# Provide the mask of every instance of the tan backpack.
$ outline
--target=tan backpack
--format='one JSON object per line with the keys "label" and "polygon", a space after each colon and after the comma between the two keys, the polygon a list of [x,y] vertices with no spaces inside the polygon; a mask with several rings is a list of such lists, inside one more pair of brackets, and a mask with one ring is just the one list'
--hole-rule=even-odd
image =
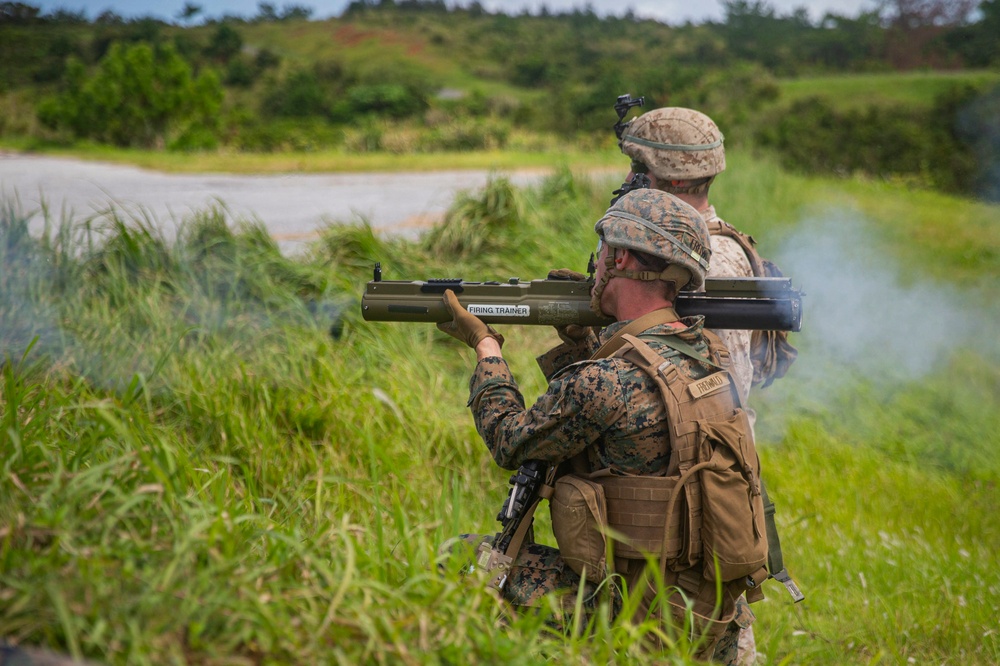
{"label": "tan backpack", "polygon": [[[668,412],[670,457],[665,476],[617,476],[604,469],[587,475],[566,475],[557,480],[551,503],[553,530],[564,561],[579,574],[596,581],[614,570],[625,576],[631,586],[644,586],[644,599],[635,615],[640,622],[658,606],[655,588],[643,572],[648,556],[658,558],[665,585],[683,591],[667,600],[675,623],[682,622],[689,602],[700,628],[713,643],[735,614],[735,600],[750,587],[757,588],[767,576],[768,544],[760,481],[759,461],[747,417],[728,371],[728,352],[715,335],[706,332],[714,364],[675,336],[656,336],[657,340],[719,370],[695,381],[651,349],[641,338],[626,333],[619,338],[624,344],[612,354],[627,359],[650,375],[658,387]],[[721,582],[724,594],[719,604],[716,595],[716,581]],[[609,538],[614,560],[605,558]]]}
{"label": "tan backpack", "polygon": [[[768,331],[754,330],[751,334],[751,347],[750,352],[753,369],[752,384],[767,387],[776,379],[783,377],[797,356],[797,349],[789,343],[787,331]],[[749,260],[754,277],[783,277],[783,273],[776,264],[760,256],[755,247],[756,242],[752,237],[741,232],[732,225],[716,217],[707,220],[710,235],[728,237],[738,243]]]}

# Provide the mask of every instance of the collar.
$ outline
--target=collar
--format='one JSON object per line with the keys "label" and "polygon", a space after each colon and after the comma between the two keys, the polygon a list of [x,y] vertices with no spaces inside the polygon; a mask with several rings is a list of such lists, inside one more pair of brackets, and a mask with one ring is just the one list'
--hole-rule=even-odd
{"label": "collar", "polygon": [[[685,324],[685,328],[678,328],[665,324],[655,326],[643,333],[651,335],[689,335],[700,336],[704,328],[704,316],[700,315],[685,317],[680,318],[681,323]],[[632,321],[630,319],[625,321],[617,321],[610,324],[601,331],[598,337],[601,344],[602,344],[612,337],[615,333]]]}

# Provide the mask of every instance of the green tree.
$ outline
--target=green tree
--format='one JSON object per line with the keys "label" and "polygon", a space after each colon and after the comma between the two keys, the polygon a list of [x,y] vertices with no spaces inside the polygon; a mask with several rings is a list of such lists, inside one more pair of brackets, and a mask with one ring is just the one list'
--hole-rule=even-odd
{"label": "green tree", "polygon": [[211,143],[205,139],[216,127],[223,94],[218,76],[209,69],[194,77],[190,65],[168,44],[155,47],[145,43],[126,45],[115,43],[101,61],[95,74],[88,78],[82,63],[73,57],[68,60],[63,93],[43,101],[38,108],[39,119],[51,128],[67,130],[77,138],[87,138],[124,147],[164,148],[170,141],[185,143],[184,136],[199,135],[199,146]]}
{"label": "green tree", "polygon": [[239,32],[234,28],[227,24],[223,23],[213,33],[205,50],[206,55],[218,61],[225,63],[229,62],[232,58],[239,54],[243,45],[243,39]]}
{"label": "green tree", "polygon": [[0,2],[0,23],[23,24],[35,23],[39,20],[40,8],[35,6],[17,2]]}

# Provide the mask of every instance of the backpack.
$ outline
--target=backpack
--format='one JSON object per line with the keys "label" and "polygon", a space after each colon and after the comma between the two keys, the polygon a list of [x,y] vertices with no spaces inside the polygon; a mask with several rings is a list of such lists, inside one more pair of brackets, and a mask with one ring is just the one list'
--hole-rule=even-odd
{"label": "backpack", "polygon": [[[566,474],[557,479],[551,503],[553,531],[566,564],[585,577],[598,581],[613,569],[626,576],[631,586],[645,586],[644,601],[635,609],[638,622],[664,609],[644,573],[646,557],[658,558],[666,587],[682,591],[666,601],[675,624],[682,621],[689,604],[699,627],[713,644],[735,615],[735,600],[751,587],[758,587],[767,577],[768,540],[758,458],[748,419],[728,370],[728,351],[715,335],[705,331],[714,364],[672,334],[654,338],[718,370],[709,376],[693,380],[654,351],[639,337],[625,333],[619,337],[625,344],[613,352],[646,372],[657,385],[668,412],[670,457],[665,476],[620,476],[603,469],[590,474]],[[607,539],[611,539],[613,558],[605,558]],[[716,582],[722,583],[723,596],[717,598]]]}
{"label": "backpack", "polygon": [[[797,356],[797,349],[789,343],[787,331],[769,331],[753,330],[751,334],[750,355],[753,368],[752,384],[767,387],[776,379],[783,377]],[[741,248],[748,259],[755,277],[783,277],[783,273],[776,264],[760,256],[755,247],[756,241],[750,236],[741,232],[716,216],[706,221],[710,235],[727,237],[735,241]]]}

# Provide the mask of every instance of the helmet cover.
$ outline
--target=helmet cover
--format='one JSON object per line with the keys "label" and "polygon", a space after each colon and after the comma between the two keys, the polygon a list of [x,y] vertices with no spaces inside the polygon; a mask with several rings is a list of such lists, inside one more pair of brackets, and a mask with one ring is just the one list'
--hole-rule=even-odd
{"label": "helmet cover", "polygon": [[687,285],[677,285],[681,289],[696,289],[702,286],[707,273],[711,254],[709,231],[701,214],[694,208],[673,195],[660,190],[641,189],[628,192],[607,210],[605,214],[595,225],[595,230],[609,246],[639,251],[662,259],[670,264],[682,267],[690,273],[691,279]]}
{"label": "helmet cover", "polygon": [[653,110],[636,118],[626,126],[619,144],[622,153],[644,164],[652,174],[662,181],[679,180],[692,180],[712,177],[725,170],[724,136],[711,118],[701,112],[681,107],[666,107]]}

